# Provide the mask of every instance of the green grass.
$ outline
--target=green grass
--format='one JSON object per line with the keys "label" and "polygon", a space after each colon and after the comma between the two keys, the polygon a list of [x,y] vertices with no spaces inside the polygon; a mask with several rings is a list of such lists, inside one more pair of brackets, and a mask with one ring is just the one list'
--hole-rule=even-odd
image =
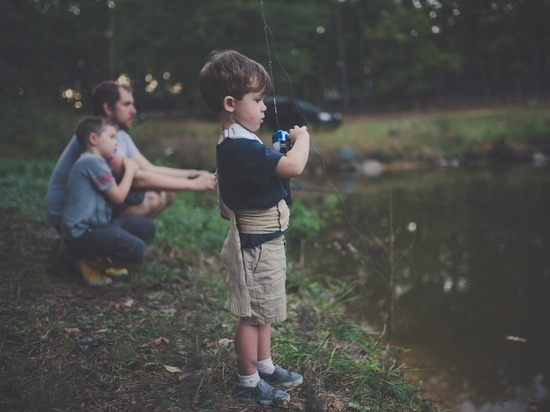
{"label": "green grass", "polygon": [[[54,161],[71,134],[66,118],[59,125],[54,114],[47,115],[48,128],[33,134],[25,123],[24,133],[4,133],[0,141],[4,158],[0,159],[0,181],[5,193],[0,199],[2,260],[0,264],[0,403],[3,410],[122,410],[189,411],[264,410],[253,406],[244,406],[231,396],[235,372],[232,339],[234,319],[223,310],[226,295],[225,272],[218,258],[228,225],[217,216],[215,196],[209,193],[180,193],[173,205],[158,218],[158,237],[149,249],[146,263],[132,270],[131,278],[104,289],[89,288],[80,280],[56,233],[44,225],[44,196]],[[435,411],[438,407],[421,399],[418,390],[405,380],[406,367],[399,362],[400,348],[388,346],[375,330],[346,318],[345,307],[354,304],[348,296],[353,284],[327,280],[322,285],[306,278],[304,243],[323,230],[323,221],[342,218],[329,206],[318,214],[297,203],[294,207],[289,242],[288,303],[290,320],[274,327],[273,346],[276,361],[303,372],[307,384],[292,393],[293,400],[288,410],[314,409],[322,404],[326,411]],[[542,107],[446,113],[406,113],[389,116],[346,116],[341,127],[332,131],[311,128],[313,150],[321,151],[329,169],[339,161],[338,149],[345,146],[353,147],[359,159],[373,158],[385,161],[436,161],[442,158],[484,158],[498,145],[517,150],[547,150],[550,132],[550,111]],[[217,124],[151,115],[149,121],[135,125],[132,134],[144,154],[156,163],[210,169],[214,168],[214,147],[219,132]],[[269,142],[270,133],[261,130],[260,137]]]}
{"label": "green grass", "polygon": [[[441,159],[484,159],[496,145],[513,150],[541,150],[549,153],[550,125],[550,111],[546,106],[516,107],[469,110],[450,112],[407,112],[386,114],[346,115],[340,128],[332,129],[310,127],[312,148],[322,154],[328,168],[336,166],[340,159],[338,151],[341,147],[353,147],[358,160],[369,158],[386,162],[409,161],[420,161],[436,163]],[[168,115],[164,113],[150,113],[146,122],[135,123],[131,133],[143,153],[156,163],[190,168],[211,169],[215,168],[214,149],[220,131],[217,122],[194,120],[173,112]],[[32,109],[33,116],[32,121],[10,123],[0,138],[3,156],[22,159],[50,159],[59,155],[71,135],[77,120],[88,114],[56,110],[46,106]],[[271,132],[263,128],[258,134],[266,142],[270,142]]]}
{"label": "green grass", "polygon": [[550,139],[550,112],[547,107],[469,111],[448,113],[393,114],[387,117],[365,116],[345,118],[342,127],[333,132],[323,131],[314,134],[313,144],[324,150],[334,150],[341,146],[354,147],[360,156],[388,160],[417,160],[421,159],[436,160],[440,158],[465,158],[473,155],[484,156],[498,140],[505,140],[521,148],[538,148]]}
{"label": "green grass", "polygon": [[[5,250],[0,265],[0,405],[3,410],[58,410],[257,411],[267,408],[243,404],[231,395],[236,369],[232,342],[234,319],[223,310],[226,295],[225,272],[218,257],[227,227],[217,215],[215,197],[207,193],[178,193],[175,203],[158,218],[159,236],[149,249],[146,263],[133,269],[128,281],[117,281],[105,289],[88,287],[79,279],[57,235],[43,223],[42,203],[52,162],[25,162],[0,159],[0,183],[10,188],[10,196],[3,197],[0,209],[4,216],[0,240]],[[288,254],[292,263],[288,278],[296,280],[288,296],[289,319],[273,328],[273,350],[275,361],[304,373],[306,384],[292,392],[292,403],[285,410],[320,410],[321,406],[327,411],[436,411],[431,402],[422,400],[417,389],[405,380],[405,368],[398,360],[400,349],[387,346],[382,338],[366,325],[348,319],[344,311],[352,285],[333,281],[323,286],[304,277],[300,254],[295,251]],[[320,230],[320,217],[297,207],[296,222],[310,221],[309,231]]]}

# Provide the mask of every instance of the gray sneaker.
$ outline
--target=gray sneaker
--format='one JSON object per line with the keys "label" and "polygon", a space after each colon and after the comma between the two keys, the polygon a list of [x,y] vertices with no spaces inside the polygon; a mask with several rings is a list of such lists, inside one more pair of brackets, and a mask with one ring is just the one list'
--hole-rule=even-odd
{"label": "gray sneaker", "polygon": [[290,395],[283,391],[270,385],[261,379],[255,387],[245,387],[237,386],[237,396],[242,399],[258,402],[264,405],[281,404],[288,402],[290,399]]}
{"label": "gray sneaker", "polygon": [[259,372],[260,378],[264,380],[269,384],[274,385],[281,386],[285,388],[291,388],[295,387],[299,385],[303,382],[303,376],[295,372],[291,372],[286,370],[278,365],[275,365],[275,370],[272,374],[268,374]]}

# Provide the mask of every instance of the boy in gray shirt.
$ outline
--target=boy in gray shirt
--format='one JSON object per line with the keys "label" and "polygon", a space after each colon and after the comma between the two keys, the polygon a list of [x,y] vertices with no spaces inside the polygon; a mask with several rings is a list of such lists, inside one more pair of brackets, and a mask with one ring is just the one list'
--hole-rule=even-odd
{"label": "boy in gray shirt", "polygon": [[137,164],[130,159],[124,158],[124,173],[118,185],[107,162],[115,155],[118,143],[116,138],[117,128],[115,123],[105,117],[87,117],[78,124],[76,134],[79,144],[85,149],[71,170],[67,182],[61,219],[60,233],[67,246],[69,252],[76,260],[76,266],[86,282],[95,286],[110,285],[112,275],[127,274],[124,270],[118,272],[105,270],[114,267],[143,262],[147,245],[154,239],[156,228],[153,220],[138,216],[128,216],[112,219],[113,205],[121,204],[128,194],[135,173],[138,168]]}

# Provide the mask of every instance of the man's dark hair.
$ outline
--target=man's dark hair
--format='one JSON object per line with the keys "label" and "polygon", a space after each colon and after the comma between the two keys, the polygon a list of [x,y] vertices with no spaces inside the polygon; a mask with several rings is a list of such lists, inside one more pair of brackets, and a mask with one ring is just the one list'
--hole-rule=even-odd
{"label": "man's dark hair", "polygon": [[103,108],[103,104],[107,102],[110,107],[114,108],[120,97],[120,88],[123,88],[130,92],[132,92],[131,88],[127,85],[123,84],[119,84],[115,81],[103,81],[95,86],[92,92],[92,111],[94,116],[105,116],[106,114]]}
{"label": "man's dark hair", "polygon": [[209,59],[199,73],[199,88],[204,101],[207,107],[212,111],[217,114],[223,109],[223,99],[227,96],[231,96],[240,101],[246,94],[252,92],[260,92],[269,93],[272,88],[272,83],[269,75],[262,65],[234,50],[213,51]]}
{"label": "man's dark hair", "polygon": [[104,131],[105,127],[109,125],[114,127],[118,129],[116,123],[110,119],[102,116],[90,116],[81,120],[77,125],[75,133],[78,142],[84,151],[87,149],[88,143],[88,139],[91,133],[99,135]]}

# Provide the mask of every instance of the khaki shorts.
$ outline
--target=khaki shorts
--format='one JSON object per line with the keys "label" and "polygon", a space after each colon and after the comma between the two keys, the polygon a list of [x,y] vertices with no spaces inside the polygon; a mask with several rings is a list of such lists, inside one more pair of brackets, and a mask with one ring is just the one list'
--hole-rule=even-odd
{"label": "khaki shorts", "polygon": [[285,239],[283,235],[277,238],[250,249],[243,249],[243,258],[245,270],[246,281],[250,297],[252,316],[239,318],[242,323],[254,325],[270,324],[283,321],[287,317],[285,284],[286,280],[286,268]]}

